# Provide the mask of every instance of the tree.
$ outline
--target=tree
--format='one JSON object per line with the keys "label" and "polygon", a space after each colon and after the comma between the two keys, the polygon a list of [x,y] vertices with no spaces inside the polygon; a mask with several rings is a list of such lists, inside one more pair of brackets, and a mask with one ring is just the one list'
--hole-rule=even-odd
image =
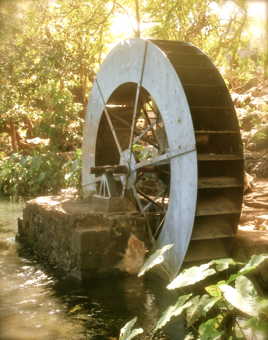
{"label": "tree", "polygon": [[[14,30],[12,25],[4,24],[6,31],[0,50],[2,63],[0,72],[1,88],[0,118],[3,128],[11,137],[13,151],[17,151],[23,147],[23,135],[27,137],[38,136],[45,138],[50,138],[53,145],[63,151],[72,149],[80,143],[81,135],[81,119],[86,106],[88,93],[95,73],[96,65],[100,63],[106,39],[105,34],[109,25],[109,19],[114,9],[114,3],[108,3],[102,0],[89,1],[79,0],[74,0],[54,2],[41,2],[29,1],[28,5],[22,8],[19,17],[16,11],[12,14],[17,21],[16,25],[22,29]],[[8,10],[8,16],[4,10],[5,23],[13,9],[19,9],[15,6],[5,6]]]}
{"label": "tree", "polygon": [[233,11],[227,19],[220,16],[220,6],[223,1],[205,0],[172,0],[164,3],[159,0],[149,0],[144,8],[144,12],[149,16],[147,20],[155,23],[150,30],[151,35],[160,39],[165,39],[178,40],[190,42],[206,52],[218,66],[227,65],[231,68],[239,66],[239,55],[237,51],[248,44],[248,38],[242,34],[246,27],[247,19],[247,10],[244,2],[240,1],[239,6],[233,3]]}

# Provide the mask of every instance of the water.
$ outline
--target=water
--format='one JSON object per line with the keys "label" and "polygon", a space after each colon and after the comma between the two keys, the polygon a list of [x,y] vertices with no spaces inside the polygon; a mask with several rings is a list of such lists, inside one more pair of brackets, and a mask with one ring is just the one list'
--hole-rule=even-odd
{"label": "water", "polygon": [[65,277],[46,268],[29,255],[29,251],[21,247],[15,240],[17,229],[17,219],[22,213],[23,203],[18,203],[0,200],[0,340],[42,340],[67,339],[114,340],[118,339],[119,330],[128,320],[137,315],[141,321],[141,326],[149,328],[155,323],[158,313],[154,296],[149,289],[145,287],[143,282],[134,277],[117,280],[113,279],[92,282],[83,287],[77,283],[72,282]]}

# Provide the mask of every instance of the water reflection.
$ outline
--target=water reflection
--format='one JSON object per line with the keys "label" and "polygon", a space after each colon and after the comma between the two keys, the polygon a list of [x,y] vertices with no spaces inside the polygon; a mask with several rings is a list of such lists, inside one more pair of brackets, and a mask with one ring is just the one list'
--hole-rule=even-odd
{"label": "water reflection", "polygon": [[0,200],[0,340],[63,339],[72,339],[113,340],[117,339],[120,327],[133,316],[138,315],[143,326],[147,327],[155,322],[157,311],[154,296],[144,287],[142,282],[136,278],[129,278],[122,280],[112,279],[92,282],[83,287],[54,272],[49,272],[47,268],[43,268],[25,249],[20,249],[14,240],[17,228],[16,222],[22,211],[23,203],[17,203]]}

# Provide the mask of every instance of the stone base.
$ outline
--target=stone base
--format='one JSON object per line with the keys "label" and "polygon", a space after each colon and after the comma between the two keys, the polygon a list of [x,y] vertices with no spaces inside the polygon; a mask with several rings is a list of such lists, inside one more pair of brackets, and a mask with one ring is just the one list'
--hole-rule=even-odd
{"label": "stone base", "polygon": [[28,202],[23,212],[23,219],[18,222],[18,239],[30,246],[40,258],[48,263],[58,267],[69,275],[80,280],[84,280],[119,273],[137,274],[144,261],[144,256],[150,246],[147,231],[145,219],[130,209],[120,213],[118,208],[122,202],[101,202],[100,199],[95,200],[79,201],[61,196],[40,197]]}

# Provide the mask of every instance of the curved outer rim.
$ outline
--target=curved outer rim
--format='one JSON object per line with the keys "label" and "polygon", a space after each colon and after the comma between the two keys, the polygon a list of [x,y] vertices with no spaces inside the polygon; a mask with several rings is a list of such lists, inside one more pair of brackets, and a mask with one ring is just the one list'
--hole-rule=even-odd
{"label": "curved outer rim", "polygon": [[151,42],[140,39],[132,39],[119,43],[106,58],[99,71],[90,96],[84,127],[83,146],[82,179],[83,191],[85,196],[89,195],[94,189],[94,185],[88,185],[95,176],[90,174],[90,167],[95,167],[95,152],[98,128],[104,107],[103,100],[98,90],[97,81],[100,87],[105,103],[109,99],[113,92],[122,84],[131,82],[140,83],[145,47],[148,43],[142,82],[142,86],[150,93],[160,112],[164,122],[170,150],[174,150],[179,147],[183,149],[193,149],[195,150],[171,159],[170,164],[170,170],[171,174],[169,204],[164,225],[157,241],[157,247],[160,248],[167,244],[175,244],[165,256],[165,268],[171,276],[175,276],[183,262],[191,237],[196,208],[198,179],[197,170],[197,155],[195,149],[195,137],[190,110],[187,101],[180,79],[167,57],[160,48]]}

